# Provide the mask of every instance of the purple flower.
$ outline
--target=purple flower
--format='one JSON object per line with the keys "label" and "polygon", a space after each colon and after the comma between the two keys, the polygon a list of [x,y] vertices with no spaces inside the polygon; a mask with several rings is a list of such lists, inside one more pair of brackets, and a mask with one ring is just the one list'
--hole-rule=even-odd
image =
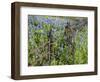
{"label": "purple flower", "polygon": [[39,29],[43,27],[39,24],[38,24],[37,28],[39,28]]}
{"label": "purple flower", "polygon": [[34,16],[34,20],[38,20],[38,16]]}
{"label": "purple flower", "polygon": [[48,24],[52,24],[52,20],[50,19],[48,19],[44,21]]}
{"label": "purple flower", "polygon": [[42,25],[40,24],[36,25],[38,26],[34,26],[34,30],[37,30],[42,28]]}

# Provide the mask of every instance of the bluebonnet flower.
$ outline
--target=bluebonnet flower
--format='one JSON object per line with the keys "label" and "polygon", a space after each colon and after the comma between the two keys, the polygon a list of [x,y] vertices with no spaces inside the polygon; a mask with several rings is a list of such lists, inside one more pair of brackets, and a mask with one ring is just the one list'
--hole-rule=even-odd
{"label": "bluebonnet flower", "polygon": [[39,17],[38,16],[34,16],[34,20],[38,20]]}
{"label": "bluebonnet flower", "polygon": [[45,22],[47,24],[52,24],[52,20],[50,19],[46,19]]}
{"label": "bluebonnet flower", "polygon": [[41,28],[40,24],[39,26],[38,24],[38,28]]}
{"label": "bluebonnet flower", "polygon": [[38,29],[42,28],[42,25],[38,24],[37,28],[40,28]]}

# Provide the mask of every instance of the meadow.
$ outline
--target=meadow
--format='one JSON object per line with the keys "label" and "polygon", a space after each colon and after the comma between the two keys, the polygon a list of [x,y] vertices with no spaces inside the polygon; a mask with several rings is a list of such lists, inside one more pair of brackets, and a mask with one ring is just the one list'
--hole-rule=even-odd
{"label": "meadow", "polygon": [[28,15],[28,66],[44,66],[61,65],[66,65],[83,64],[87,64],[88,62],[88,25],[87,18],[85,17],[79,17],[61,16],[49,16],[43,15],[45,16],[39,15]]}

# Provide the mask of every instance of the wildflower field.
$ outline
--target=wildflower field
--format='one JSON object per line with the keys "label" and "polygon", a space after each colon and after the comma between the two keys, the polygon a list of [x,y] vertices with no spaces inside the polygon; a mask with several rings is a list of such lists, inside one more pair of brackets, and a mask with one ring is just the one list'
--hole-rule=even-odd
{"label": "wildflower field", "polygon": [[87,64],[88,62],[88,22],[86,17],[79,17],[61,16],[49,16],[43,15],[45,16],[39,15],[28,15],[28,66],[44,66],[61,65],[65,65],[82,64]]}

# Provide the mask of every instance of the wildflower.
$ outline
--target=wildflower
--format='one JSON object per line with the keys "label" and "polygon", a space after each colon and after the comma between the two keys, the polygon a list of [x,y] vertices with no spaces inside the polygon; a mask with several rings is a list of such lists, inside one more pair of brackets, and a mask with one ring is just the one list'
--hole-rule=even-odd
{"label": "wildflower", "polygon": [[43,28],[42,27],[42,25],[38,24],[37,27],[39,29]]}
{"label": "wildflower", "polygon": [[45,22],[48,24],[52,24],[52,20],[51,19],[47,19]]}

